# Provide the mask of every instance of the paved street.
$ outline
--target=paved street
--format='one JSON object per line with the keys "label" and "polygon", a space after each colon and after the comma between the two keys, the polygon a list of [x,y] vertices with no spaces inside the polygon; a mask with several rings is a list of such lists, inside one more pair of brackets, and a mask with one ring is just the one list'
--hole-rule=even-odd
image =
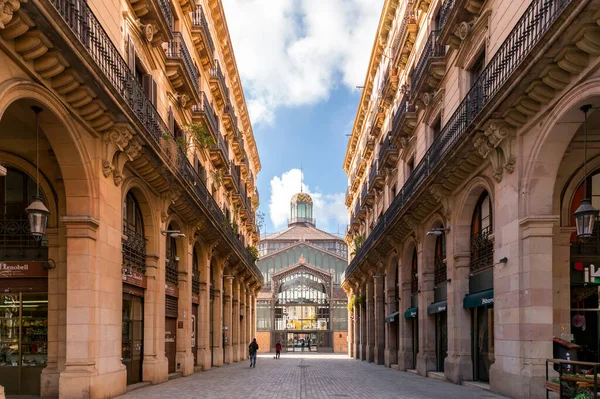
{"label": "paved street", "polygon": [[322,354],[284,354],[280,360],[273,359],[273,355],[263,355],[258,358],[256,368],[249,368],[249,362],[243,362],[178,379],[159,385],[140,389],[121,397],[125,399],[183,398],[260,398],[264,399],[289,398],[305,399],[314,398],[324,399],[335,398],[364,398],[373,399],[396,398],[414,399],[421,398],[500,398],[502,397],[476,388],[464,387],[386,368],[351,359],[344,355]]}

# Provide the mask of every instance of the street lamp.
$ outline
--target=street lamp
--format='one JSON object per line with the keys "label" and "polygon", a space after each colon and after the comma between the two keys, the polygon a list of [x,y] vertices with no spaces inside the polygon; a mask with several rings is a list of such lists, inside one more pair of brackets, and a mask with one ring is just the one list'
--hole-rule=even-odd
{"label": "street lamp", "polygon": [[36,241],[39,241],[45,234],[47,225],[48,217],[50,213],[44,203],[39,191],[39,113],[43,110],[39,107],[33,105],[32,108],[35,114],[36,134],[36,194],[33,198],[32,202],[25,210],[28,216],[30,231]]}
{"label": "street lamp", "polygon": [[585,120],[584,121],[584,197],[581,201],[580,205],[573,215],[576,221],[577,237],[581,240],[587,240],[592,236],[594,228],[595,220],[598,215],[598,211],[592,206],[590,198],[588,197],[587,176],[587,114],[592,105],[588,104],[580,108],[584,115]]}

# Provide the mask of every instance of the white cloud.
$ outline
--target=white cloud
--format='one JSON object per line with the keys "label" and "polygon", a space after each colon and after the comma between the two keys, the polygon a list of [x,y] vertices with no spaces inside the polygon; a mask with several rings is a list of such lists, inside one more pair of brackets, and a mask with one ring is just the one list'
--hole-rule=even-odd
{"label": "white cloud", "polygon": [[223,0],[237,61],[248,101],[248,107],[253,123],[272,122],[276,108],[282,106],[291,107],[310,104],[327,99],[331,90],[341,83],[351,88],[363,84],[382,5],[384,0]]}
{"label": "white cloud", "polygon": [[[293,195],[300,191],[301,171],[298,169],[292,169],[279,176],[274,176],[271,180],[271,197],[269,203],[269,215],[273,225],[276,230],[286,226],[290,213],[290,201]],[[302,190],[311,195],[314,204],[313,211],[318,223],[321,228],[328,226],[334,226],[338,224],[343,228],[347,223],[347,210],[344,203],[345,199],[344,193],[328,194],[324,194],[318,191],[312,192],[307,184],[302,184]]]}

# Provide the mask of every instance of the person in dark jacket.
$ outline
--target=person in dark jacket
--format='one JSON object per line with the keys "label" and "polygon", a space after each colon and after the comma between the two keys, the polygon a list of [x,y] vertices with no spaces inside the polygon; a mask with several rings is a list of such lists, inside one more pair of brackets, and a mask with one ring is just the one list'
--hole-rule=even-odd
{"label": "person in dark jacket", "polygon": [[278,341],[275,347],[276,351],[276,359],[278,359],[280,358],[280,354],[282,349],[282,345],[281,345],[280,341]]}
{"label": "person in dark jacket", "polygon": [[255,337],[249,346],[250,367],[255,367],[256,363],[256,357],[259,346],[257,342]]}

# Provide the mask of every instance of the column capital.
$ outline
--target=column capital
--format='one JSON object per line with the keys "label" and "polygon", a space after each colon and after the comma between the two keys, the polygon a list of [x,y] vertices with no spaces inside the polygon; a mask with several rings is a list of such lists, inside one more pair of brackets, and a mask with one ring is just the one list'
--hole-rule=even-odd
{"label": "column capital", "polygon": [[96,240],[97,236],[97,230],[99,226],[99,221],[92,216],[84,215],[77,215],[69,216],[68,215],[60,217],[60,221],[66,226],[67,231],[66,236],[68,238],[88,238]]}
{"label": "column capital", "polygon": [[519,223],[522,233],[522,238],[537,237],[552,237],[554,234],[554,226],[558,224],[560,219],[558,215],[532,215],[520,220]]}

